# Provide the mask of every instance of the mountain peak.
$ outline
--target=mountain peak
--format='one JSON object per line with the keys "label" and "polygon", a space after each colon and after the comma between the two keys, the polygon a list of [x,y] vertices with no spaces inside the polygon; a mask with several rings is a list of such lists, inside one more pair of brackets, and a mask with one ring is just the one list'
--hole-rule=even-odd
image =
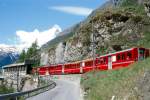
{"label": "mountain peak", "polygon": [[12,46],[2,45],[0,45],[0,67],[4,66],[5,65],[13,63],[17,60],[19,56],[19,52],[17,48]]}

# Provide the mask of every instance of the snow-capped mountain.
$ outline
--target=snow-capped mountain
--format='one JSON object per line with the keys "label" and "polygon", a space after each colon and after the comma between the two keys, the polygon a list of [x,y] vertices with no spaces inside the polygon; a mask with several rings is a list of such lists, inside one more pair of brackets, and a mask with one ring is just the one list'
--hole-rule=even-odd
{"label": "snow-capped mountain", "polygon": [[0,67],[4,66],[5,65],[14,63],[19,57],[19,53],[17,49],[18,48],[12,47],[0,46]]}

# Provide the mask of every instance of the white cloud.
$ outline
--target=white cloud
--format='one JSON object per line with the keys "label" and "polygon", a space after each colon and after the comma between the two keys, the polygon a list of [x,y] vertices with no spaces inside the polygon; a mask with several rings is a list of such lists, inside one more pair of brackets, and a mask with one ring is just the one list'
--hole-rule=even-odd
{"label": "white cloud", "polygon": [[59,33],[61,32],[61,28],[57,25],[54,25],[53,27],[49,29],[44,31],[40,31],[37,29],[33,30],[35,31],[29,32],[28,32],[24,30],[20,30],[16,31],[16,36],[11,38],[14,38],[12,39],[8,39],[8,41],[12,41],[12,43],[14,42],[15,44],[14,45],[0,44],[0,48],[14,48],[12,47],[16,48],[20,53],[23,49],[26,49],[30,47],[32,43],[36,41],[37,40],[39,46],[41,46],[51,40],[55,38],[58,34]]}
{"label": "white cloud", "polygon": [[5,47],[3,48],[7,47],[5,48],[12,46],[10,45],[4,44],[0,44],[0,47]]}
{"label": "white cloud", "polygon": [[30,47],[33,42],[35,42],[36,39],[37,41],[39,46],[41,46],[47,42],[55,38],[58,33],[61,32],[61,28],[57,25],[54,25],[53,27],[47,30],[41,32],[37,29],[36,28],[33,32],[29,32],[22,30],[20,30],[16,31],[17,41],[19,41],[19,44],[15,45],[21,49],[24,49]]}
{"label": "white cloud", "polygon": [[94,9],[84,7],[70,6],[55,6],[48,8],[54,10],[55,10],[67,13],[76,15],[85,16],[89,15],[93,10]]}

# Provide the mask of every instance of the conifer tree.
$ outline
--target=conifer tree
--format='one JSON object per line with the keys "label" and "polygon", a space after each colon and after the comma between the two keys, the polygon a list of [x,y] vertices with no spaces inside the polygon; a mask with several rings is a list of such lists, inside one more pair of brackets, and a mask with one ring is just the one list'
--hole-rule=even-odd
{"label": "conifer tree", "polygon": [[31,47],[28,48],[27,52],[24,50],[21,52],[18,62],[24,62],[26,60],[33,60],[37,63],[34,65],[39,65],[40,63],[40,58],[38,53],[39,51],[39,47],[37,41],[36,39],[36,41],[32,43]]}

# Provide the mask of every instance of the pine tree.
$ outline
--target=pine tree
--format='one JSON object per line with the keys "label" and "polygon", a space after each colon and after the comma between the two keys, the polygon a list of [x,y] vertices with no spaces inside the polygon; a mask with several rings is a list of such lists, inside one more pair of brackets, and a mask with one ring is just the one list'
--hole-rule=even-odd
{"label": "pine tree", "polygon": [[20,54],[18,62],[24,62],[25,58],[26,58],[26,54],[25,50],[22,50],[21,54]]}
{"label": "pine tree", "polygon": [[39,50],[39,48],[36,40],[33,44],[32,42],[31,48],[30,46],[27,51],[26,59],[31,59],[35,56],[36,56]]}
{"label": "pine tree", "polygon": [[37,40],[33,43],[32,43],[31,47],[29,47],[26,53],[24,49],[20,55],[18,62],[24,62],[26,60],[32,60],[36,62],[35,66],[36,64],[38,66],[40,63],[40,57],[38,53],[39,51],[39,47],[37,41]]}

